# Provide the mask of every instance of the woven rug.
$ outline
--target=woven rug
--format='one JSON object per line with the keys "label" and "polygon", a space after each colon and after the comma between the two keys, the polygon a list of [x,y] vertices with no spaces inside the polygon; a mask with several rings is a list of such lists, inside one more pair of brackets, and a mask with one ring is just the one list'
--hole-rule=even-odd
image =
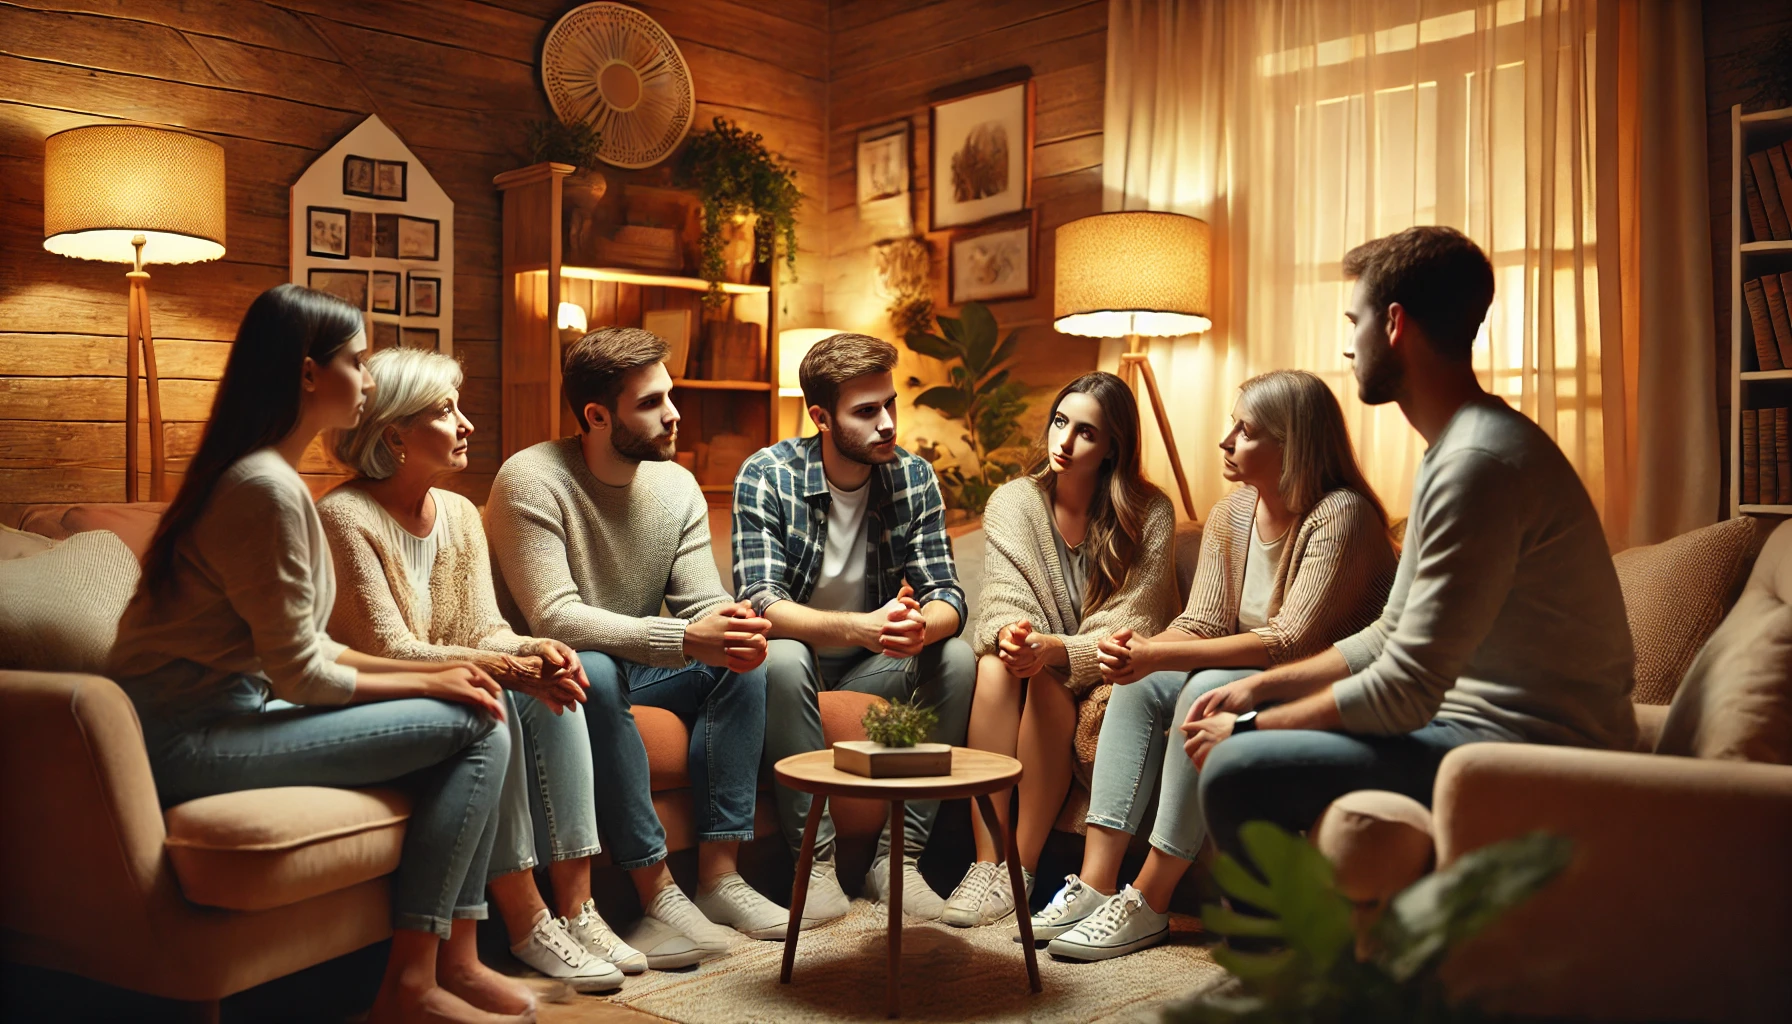
{"label": "woven rug", "polygon": [[[1225,976],[1209,955],[1208,938],[1196,931],[1189,919],[1172,918],[1173,937],[1160,946],[1101,964],[1058,962],[1039,950],[1043,993],[1029,994],[1021,947],[1011,939],[1009,924],[956,930],[936,923],[909,920],[902,935],[902,1019],[913,1021],[1059,1022],[1125,1022]],[[783,943],[745,942],[726,955],[684,972],[651,972],[628,980],[611,1001],[684,1024],[731,1022],[775,1024],[885,1020],[887,910],[861,898],[846,917],[801,934],[791,985],[778,983]]]}

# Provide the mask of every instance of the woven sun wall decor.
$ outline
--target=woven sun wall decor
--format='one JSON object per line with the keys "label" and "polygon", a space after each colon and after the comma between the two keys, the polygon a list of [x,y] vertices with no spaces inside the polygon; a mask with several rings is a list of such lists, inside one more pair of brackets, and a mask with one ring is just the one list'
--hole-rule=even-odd
{"label": "woven sun wall decor", "polygon": [[695,114],[695,95],[690,70],[673,39],[654,19],[636,9],[614,2],[595,2],[571,9],[551,28],[542,46],[541,65],[543,84],[552,109],[565,124],[590,123],[601,135],[600,159],[621,168],[643,168],[662,162],[687,134]]}

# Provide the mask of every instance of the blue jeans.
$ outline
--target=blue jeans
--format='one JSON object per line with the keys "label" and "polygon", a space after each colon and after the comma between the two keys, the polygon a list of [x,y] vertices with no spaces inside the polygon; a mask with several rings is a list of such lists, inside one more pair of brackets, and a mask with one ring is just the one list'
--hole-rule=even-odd
{"label": "blue jeans", "polygon": [[600,851],[590,738],[580,706],[556,716],[551,707],[528,695],[507,690],[510,712],[507,721],[511,744],[509,761],[500,798],[497,835],[488,871],[491,878],[531,869],[537,865],[538,840],[552,862],[591,856]]}
{"label": "blue jeans", "polygon": [[[976,674],[976,656],[965,641],[956,637],[929,645],[915,657],[895,659],[861,650],[843,656],[819,657],[806,644],[790,639],[771,640],[765,665],[768,689],[764,762],[768,768],[785,757],[825,747],[818,697],[820,690],[843,690],[875,694],[894,701],[914,698],[937,712],[938,722],[927,740],[957,745],[964,744]],[[783,836],[794,852],[800,847],[812,796],[783,786],[773,787]],[[908,801],[905,806],[905,857],[918,857],[925,846],[938,811],[939,801]],[[831,859],[835,833],[831,817],[824,814],[818,828],[815,848],[817,859]],[[878,845],[878,856],[887,854],[890,839],[887,826]]]}
{"label": "blue jeans", "polygon": [[413,806],[392,888],[394,926],[449,937],[452,919],[484,919],[486,870],[497,831],[496,807],[510,752],[510,734],[493,719],[470,706],[429,699],[405,699],[346,706],[300,707],[268,699],[264,680],[240,676],[225,689],[177,706],[156,699],[166,686],[152,676],[124,687],[137,705],[160,798],[164,807],[219,793],[284,786],[352,787],[399,783],[412,791]]}
{"label": "blue jeans", "polygon": [[1152,847],[1184,860],[1194,860],[1206,834],[1197,787],[1200,775],[1183,751],[1179,727],[1197,697],[1228,682],[1253,674],[1259,669],[1210,669],[1193,672],[1160,671],[1112,690],[1099,737],[1092,777],[1089,823],[1131,834],[1136,833],[1149,807],[1154,787],[1158,792],[1157,816],[1150,840]]}
{"label": "blue jeans", "polygon": [[645,666],[594,652],[579,653],[590,684],[583,716],[589,732],[595,777],[606,781],[610,788],[596,800],[598,821],[617,867],[633,869],[655,864],[667,855],[665,833],[653,805],[648,758],[631,710],[635,704],[673,711],[690,729],[688,763],[699,842],[743,841],[752,839],[759,764],[764,732],[766,687],[764,665],[744,674],[695,662],[676,668]]}

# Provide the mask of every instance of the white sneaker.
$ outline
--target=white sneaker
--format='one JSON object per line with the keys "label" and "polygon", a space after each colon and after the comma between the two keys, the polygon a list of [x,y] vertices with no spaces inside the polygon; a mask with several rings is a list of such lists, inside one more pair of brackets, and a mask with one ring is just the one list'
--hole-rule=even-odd
{"label": "white sneaker", "polygon": [[726,925],[754,939],[785,940],[788,930],[789,912],[758,893],[737,873],[729,873],[721,878],[710,892],[697,894],[696,906],[708,920],[718,925]]}
{"label": "white sneaker", "polygon": [[[902,874],[903,881],[902,908],[904,914],[927,920],[938,920],[946,906],[945,902],[930,886],[918,870],[915,860],[905,857]],[[889,901],[889,858],[887,854],[876,858],[865,879],[865,896],[887,905]]]}
{"label": "white sneaker", "polygon": [[645,911],[645,917],[654,919],[691,940],[704,956],[724,953],[739,941],[738,934],[709,920],[675,884],[668,884],[656,894]]}
{"label": "white sneaker", "polygon": [[[939,920],[954,927],[974,927],[996,923],[1014,912],[1014,900],[1006,862],[998,864],[975,862],[965,877],[944,904]],[[1023,873],[1024,884],[1030,889],[1031,879]]]}
{"label": "white sneaker", "polygon": [[[1032,934],[1036,942],[1049,941],[1068,931],[1095,911],[1108,897],[1084,883],[1074,874],[1066,876],[1065,884],[1053,897],[1046,907],[1031,917]],[[1013,937],[1016,942],[1022,941],[1017,924]]]}
{"label": "white sneaker", "polygon": [[662,921],[652,917],[643,917],[627,930],[626,939],[629,945],[642,951],[648,967],[654,970],[669,970],[693,966],[703,959],[705,952],[691,938]]}
{"label": "white sneaker", "polygon": [[640,974],[649,967],[646,956],[624,942],[599,915],[592,900],[587,899],[582,906],[578,915],[565,925],[570,936],[588,951],[620,969],[625,974]]}
{"label": "white sneaker", "polygon": [[613,991],[622,985],[624,975],[611,963],[590,953],[567,933],[565,918],[554,918],[547,909],[538,912],[531,933],[524,941],[511,947],[512,954],[525,964],[546,976],[563,982],[576,991],[583,993]]}
{"label": "white sneaker", "polygon": [[834,863],[817,861],[812,866],[802,921],[804,929],[843,917],[850,911],[850,901],[839,884]]}
{"label": "white sneaker", "polygon": [[1049,954],[1058,958],[1082,961],[1096,961],[1116,958],[1154,945],[1164,940],[1169,935],[1168,914],[1157,913],[1147,904],[1139,891],[1127,884],[1119,893],[1103,902],[1094,912],[1068,931],[1051,940],[1047,948]]}

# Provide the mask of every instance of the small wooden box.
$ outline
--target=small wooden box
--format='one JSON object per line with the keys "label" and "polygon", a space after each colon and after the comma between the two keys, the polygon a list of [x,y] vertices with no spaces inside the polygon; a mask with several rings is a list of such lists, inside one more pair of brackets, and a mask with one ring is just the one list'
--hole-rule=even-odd
{"label": "small wooden box", "polygon": [[951,775],[952,767],[952,748],[949,744],[925,743],[905,748],[889,747],[870,741],[842,741],[834,744],[834,767],[840,771],[871,778],[895,778]]}

